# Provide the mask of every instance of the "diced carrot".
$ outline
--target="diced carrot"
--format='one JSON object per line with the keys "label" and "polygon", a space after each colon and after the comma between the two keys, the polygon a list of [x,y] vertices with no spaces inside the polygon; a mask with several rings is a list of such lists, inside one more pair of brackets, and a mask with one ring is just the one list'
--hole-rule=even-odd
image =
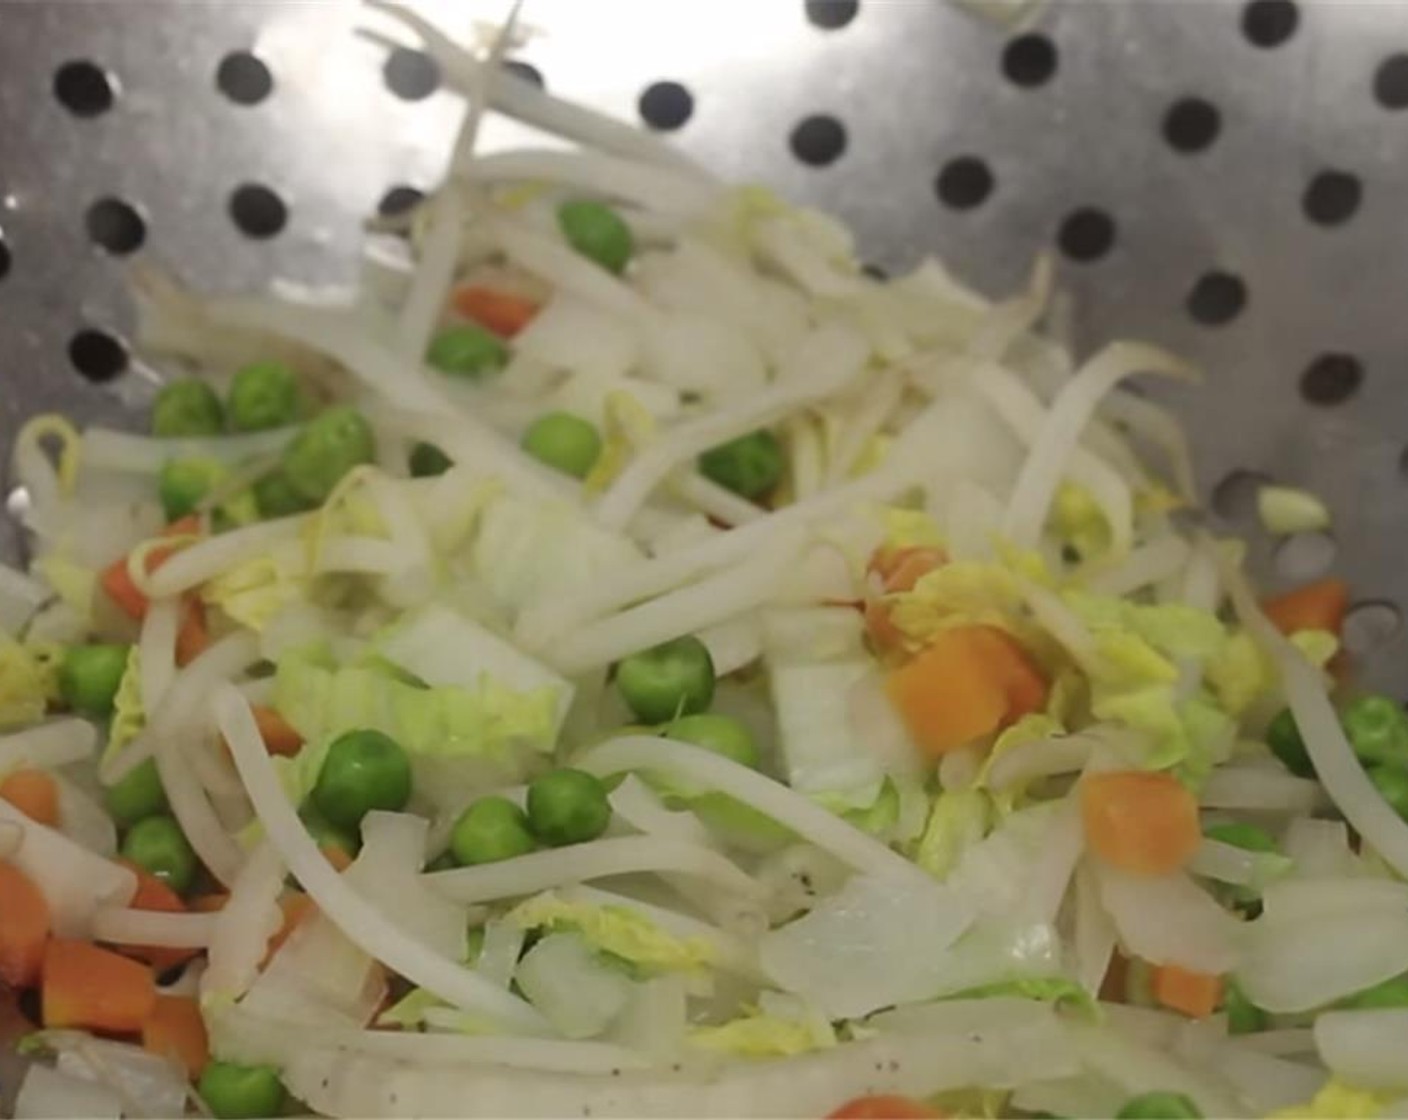
{"label": "diced carrot", "polygon": [[1262,605],[1266,614],[1279,630],[1288,635],[1302,630],[1323,630],[1339,635],[1349,599],[1349,589],[1345,582],[1336,578],[1326,578],[1266,600]]}
{"label": "diced carrot", "polygon": [[142,1044],[147,1051],[179,1062],[193,1081],[199,1077],[210,1058],[208,1036],[198,1002],[195,998],[158,995],[153,1010],[141,1026]]}
{"label": "diced carrot", "polygon": [[1019,643],[1006,632],[995,627],[973,627],[972,639],[984,651],[985,659],[1003,685],[1008,701],[1008,710],[1003,721],[1004,726],[1024,716],[1044,710],[1048,697],[1048,686],[1045,676]]}
{"label": "diced carrot", "polygon": [[[137,891],[127,905],[133,909],[177,913],[186,911],[187,907],[181,898],[167,883],[131,861],[119,858],[119,862],[137,876]],[[119,950],[125,954],[148,963],[159,972],[184,964],[197,954],[197,950],[160,946],[122,945]]]}
{"label": "diced carrot", "polygon": [[483,286],[467,285],[455,290],[452,300],[457,312],[504,338],[512,338],[528,325],[537,314],[540,306],[534,301],[510,292]]}
{"label": "diced carrot", "polygon": [[1122,771],[1091,774],[1081,782],[1081,808],[1086,841],[1097,855],[1116,868],[1138,875],[1160,875],[1176,871],[1189,861],[1201,840],[1196,798],[1175,778],[1166,772]]}
{"label": "diced carrot", "polygon": [[1223,981],[1221,976],[1189,970],[1176,965],[1165,964],[1154,967],[1151,978],[1151,993],[1155,1001],[1163,1006],[1195,1018],[1205,1018],[1213,1014],[1222,1000]]}
{"label": "diced carrot", "polygon": [[912,1098],[900,1095],[876,1094],[855,1098],[827,1115],[826,1120],[943,1120],[946,1114]]}
{"label": "diced carrot", "polygon": [[53,938],[47,942],[42,963],[41,998],[43,1022],[46,1029],[79,1028],[120,1033],[137,1032],[151,1014],[156,1002],[156,987],[150,968],[136,961],[85,941]]}
{"label": "diced carrot", "polygon": [[282,716],[276,709],[265,706],[254,706],[253,712],[257,726],[266,749],[270,755],[292,756],[297,754],[303,746],[303,738]]}
{"label": "diced carrot", "polygon": [[190,911],[201,913],[217,913],[228,903],[230,896],[228,892],[220,891],[212,891],[208,893],[196,895],[189,900],[188,907]]}
{"label": "diced carrot", "polygon": [[875,550],[867,564],[867,573],[878,578],[881,590],[886,593],[906,592],[912,590],[919,579],[947,562],[947,555],[938,548],[914,546],[897,548],[882,547]]}
{"label": "diced carrot", "polygon": [[884,655],[900,650],[904,643],[905,635],[896,625],[892,618],[890,606],[882,598],[872,598],[864,601],[862,608],[865,633],[874,651],[878,654]]}
{"label": "diced carrot", "polygon": [[0,980],[15,988],[29,987],[38,982],[46,944],[51,931],[51,918],[49,906],[43,894],[33,880],[13,864],[0,861]]}
{"label": "diced carrot", "polygon": [[[100,578],[101,585],[110,598],[129,616],[137,620],[144,618],[149,605],[146,595],[133,583],[128,568],[128,558],[125,554],[104,570]],[[189,515],[169,524],[160,535],[175,538],[201,534],[201,523],[198,515]],[[146,570],[148,575],[156,571],[180,546],[152,548],[146,558]]]}
{"label": "diced carrot", "polygon": [[177,666],[184,667],[206,650],[211,644],[204,605],[195,595],[188,595],[182,598],[180,609],[180,620],[175,649]]}
{"label": "diced carrot", "polygon": [[23,768],[10,773],[0,783],[0,797],[37,822],[50,827],[57,827],[59,823],[59,793],[57,784],[51,775],[44,771],[32,768]]}

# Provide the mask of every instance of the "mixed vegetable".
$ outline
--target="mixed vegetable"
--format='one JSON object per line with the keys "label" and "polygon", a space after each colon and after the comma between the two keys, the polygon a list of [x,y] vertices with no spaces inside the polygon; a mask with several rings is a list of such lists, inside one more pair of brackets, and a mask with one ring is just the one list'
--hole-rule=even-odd
{"label": "mixed vegetable", "polygon": [[[1350,591],[1333,578],[1258,600],[1242,570],[1242,547],[1198,527],[1183,436],[1169,414],[1121,384],[1133,374],[1191,375],[1163,351],[1117,342],[1082,362],[1045,329],[1049,271],[1010,302],[985,301],[930,261],[887,283],[860,270],[843,226],[756,188],[730,188],[655,140],[527,85],[397,5],[376,3],[415,35],[465,97],[566,137],[576,148],[475,154],[470,115],[447,184],[396,226],[405,259],[376,254],[353,303],[196,297],[155,273],[139,278],[147,353],[195,373],[168,381],[152,401],[149,436],[35,417],[15,441],[28,565],[0,570],[0,978],[29,1017],[16,1115],[619,1115],[1283,1117],[1394,1115],[1408,1102],[1408,719],[1395,699],[1363,692],[1340,639]],[[1262,511],[1276,532],[1324,526],[1323,506],[1283,490]]]}

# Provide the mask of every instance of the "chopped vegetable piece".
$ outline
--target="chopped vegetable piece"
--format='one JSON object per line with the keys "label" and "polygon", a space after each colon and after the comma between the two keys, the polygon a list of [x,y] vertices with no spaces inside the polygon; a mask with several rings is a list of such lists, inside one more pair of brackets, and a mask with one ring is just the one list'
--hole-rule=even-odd
{"label": "chopped vegetable piece", "polygon": [[319,504],[326,500],[343,477],[356,466],[373,462],[376,454],[375,438],[370,425],[361,412],[349,405],[336,405],[325,410],[308,422],[283,452],[281,468],[289,484],[296,493],[308,502]]}
{"label": "chopped vegetable piece", "polygon": [[665,727],[662,733],[667,737],[698,745],[750,768],[759,769],[760,753],[752,734],[744,724],[734,717],[711,713],[699,713],[681,717]]}
{"label": "chopped vegetable piece", "polygon": [[469,805],[456,820],[450,839],[450,851],[455,865],[464,866],[498,861],[526,854],[537,846],[527,816],[521,808],[505,797],[491,796],[478,799]]}
{"label": "chopped vegetable piece", "polygon": [[142,1045],[147,1051],[178,1062],[186,1071],[188,1077],[193,1080],[199,1077],[210,1058],[207,1032],[198,1001],[191,997],[158,995],[152,1012],[142,1024]]}
{"label": "chopped vegetable piece", "polygon": [[1341,1001],[1337,1006],[1354,1009],[1403,1008],[1408,1006],[1408,975],[1401,975],[1389,979],[1354,994]]}
{"label": "chopped vegetable piece", "polygon": [[473,285],[466,285],[456,289],[452,297],[453,306],[458,313],[478,323],[503,338],[512,338],[530,323],[539,310],[538,304],[527,298],[496,289]]}
{"label": "chopped vegetable piece", "polygon": [[0,798],[10,803],[33,820],[50,827],[57,827],[59,823],[59,794],[58,787],[52,776],[40,769],[24,768],[9,773],[0,783]]}
{"label": "chopped vegetable piece", "polygon": [[715,483],[747,499],[756,499],[766,494],[775,487],[782,477],[784,453],[781,443],[771,431],[758,430],[715,447],[701,454],[698,461],[699,471]]}
{"label": "chopped vegetable piece", "polygon": [[201,458],[181,458],[169,460],[162,466],[158,478],[158,495],[167,521],[172,522],[191,514],[228,472],[217,460]]}
{"label": "chopped vegetable piece", "polygon": [[1254,1033],[1267,1029],[1269,1022],[1269,1017],[1265,1011],[1251,1002],[1234,981],[1226,985],[1224,1000],[1224,1008],[1226,1013],[1229,1033],[1234,1035]]}
{"label": "chopped vegetable piece", "polygon": [[290,757],[297,755],[303,746],[304,740],[297,730],[290,725],[276,709],[263,705],[255,705],[252,710],[262,739],[269,754]]}
{"label": "chopped vegetable piece", "polygon": [[159,392],[152,408],[152,430],[154,435],[161,437],[196,437],[220,434],[224,427],[224,414],[219,398],[211,386],[198,378],[184,378],[167,383]]}
{"label": "chopped vegetable piece", "polygon": [[947,556],[942,550],[934,547],[910,546],[901,548],[881,547],[873,553],[867,565],[867,574],[879,581],[879,590],[885,593],[899,593],[911,591],[920,578],[947,563]]}
{"label": "chopped vegetable piece", "polygon": [[434,337],[427,352],[426,359],[429,364],[442,372],[473,379],[479,379],[502,370],[509,358],[508,350],[496,335],[478,324],[463,324],[446,328]]}
{"label": "chopped vegetable piece", "polygon": [[437,477],[443,474],[454,466],[454,461],[437,446],[428,442],[422,441],[415,444],[409,456],[408,468],[412,477],[418,478]]}
{"label": "chopped vegetable piece", "polygon": [[1150,982],[1150,993],[1158,1004],[1194,1018],[1206,1018],[1214,1013],[1222,999],[1224,982],[1220,976],[1201,973],[1170,964],[1164,964],[1153,967]]}
{"label": "chopped vegetable piece", "polygon": [[230,427],[237,431],[259,431],[291,425],[297,421],[302,406],[297,377],[292,369],[279,361],[261,361],[246,366],[235,372],[229,391],[227,409]]}
{"label": "chopped vegetable piece", "polygon": [[1192,1100],[1184,1094],[1168,1092],[1150,1092],[1131,1098],[1116,1112],[1116,1120],[1200,1120],[1202,1114]]}
{"label": "chopped vegetable piece", "polygon": [[243,1120],[281,1115],[286,1099],[286,1092],[276,1070],[270,1066],[247,1066],[221,1061],[210,1061],[200,1076],[197,1087],[199,1094],[213,1116],[220,1120]]}
{"label": "chopped vegetable piece", "polygon": [[855,1098],[827,1115],[826,1120],[942,1120],[945,1114],[913,1098],[897,1095],[882,1095],[878,1094]]}
{"label": "chopped vegetable piece", "polygon": [[1317,496],[1305,490],[1279,486],[1263,486],[1257,492],[1257,507],[1259,519],[1267,532],[1280,535],[1320,531],[1330,527],[1330,515],[1327,507]]}
{"label": "chopped vegetable piece", "polygon": [[267,519],[273,519],[305,512],[316,504],[304,496],[291,482],[284,470],[276,470],[262,476],[253,483],[251,488],[260,516]]}
{"label": "chopped vegetable piece", "polygon": [[520,444],[526,452],[550,467],[577,478],[585,478],[596,463],[602,452],[602,439],[595,426],[583,418],[566,412],[558,411],[548,413],[536,419],[526,430]]}
{"label": "chopped vegetable piece", "polygon": [[172,816],[161,814],[144,818],[132,826],[123,840],[121,850],[123,856],[164,882],[179,894],[190,888],[198,866],[197,858],[181,827]]}
{"label": "chopped vegetable piece", "polygon": [[95,644],[70,647],[65,653],[59,668],[59,687],[64,700],[76,712],[99,720],[112,714],[113,701],[127,664],[130,647],[125,645]]}
{"label": "chopped vegetable piece", "polygon": [[131,770],[105,791],[104,804],[115,823],[122,827],[130,826],[145,817],[165,811],[169,806],[154,759],[148,758]]}
{"label": "chopped vegetable piece", "polygon": [[564,203],[557,210],[558,225],[565,238],[577,252],[614,273],[622,273],[634,250],[634,241],[629,227],[613,209],[599,202],[588,200],[577,200]]}
{"label": "chopped vegetable piece", "polygon": [[330,746],[311,793],[312,802],[328,821],[347,828],[356,828],[366,813],[374,809],[399,811],[405,807],[411,793],[411,769],[407,753],[389,736],[374,730],[354,730],[339,736]]}
{"label": "chopped vegetable piece", "polygon": [[47,943],[43,958],[41,988],[43,1025],[48,1029],[77,1028],[124,1033],[138,1032],[154,1008],[156,999],[155,984],[149,967],[119,954],[82,941],[54,938]]}
{"label": "chopped vegetable piece", "polygon": [[694,635],[685,635],[623,659],[616,667],[616,686],[623,700],[637,717],[646,723],[661,723],[706,710],[713,699],[715,684],[714,666],[707,646]]}
{"label": "chopped vegetable piece", "polygon": [[1289,635],[1300,631],[1321,630],[1339,636],[1348,602],[1349,591],[1346,582],[1335,578],[1326,578],[1267,600],[1261,605],[1267,616],[1283,633]]}
{"label": "chopped vegetable piece", "polygon": [[1408,767],[1408,717],[1397,703],[1383,695],[1372,694],[1359,697],[1350,702],[1341,713],[1341,722],[1356,755],[1365,764],[1391,764]]}
{"label": "chopped vegetable piece", "polygon": [[[127,859],[118,860],[136,874],[138,887],[128,905],[131,909],[171,913],[185,912],[187,907],[178,894],[165,882],[140,865]],[[160,946],[122,945],[119,949],[125,954],[146,962],[159,972],[184,964],[196,954],[197,950]]]}
{"label": "chopped vegetable piece", "polygon": [[1245,822],[1232,822],[1207,826],[1203,834],[1210,839],[1249,851],[1264,852],[1276,852],[1278,847],[1274,838],[1262,828]]}
{"label": "chopped vegetable piece", "polygon": [[1120,869],[1137,875],[1160,875],[1178,870],[1190,860],[1201,839],[1196,798],[1175,778],[1166,772],[1120,771],[1088,774],[1081,783],[1081,809],[1087,843],[1100,858]]}
{"label": "chopped vegetable piece", "polygon": [[210,646],[211,639],[207,624],[204,604],[193,594],[183,598],[180,608],[180,619],[176,643],[175,657],[178,667],[185,667]]}
{"label": "chopped vegetable piece", "polygon": [[52,931],[50,909],[42,891],[25,873],[11,863],[0,861],[0,980],[14,988],[26,988],[38,983],[46,943]]}
{"label": "chopped vegetable piece", "polygon": [[317,912],[317,906],[310,897],[303,893],[293,891],[286,893],[278,902],[283,917],[279,929],[269,941],[266,951],[266,959],[274,954],[302,924]]}
{"label": "chopped vegetable piece", "polygon": [[594,840],[604,832],[610,820],[612,812],[605,787],[597,776],[578,770],[563,767],[535,779],[529,786],[527,796],[527,819],[534,835],[545,844],[556,847]]}
{"label": "chopped vegetable piece", "polygon": [[[102,572],[100,582],[105,592],[129,617],[139,620],[144,617],[149,604],[145,594],[133,583],[128,568],[128,556],[122,556]],[[162,533],[163,537],[179,538],[200,535],[201,523],[199,517],[192,515],[171,523]],[[153,548],[145,554],[145,565],[148,576],[156,571],[165,560],[181,546],[174,542],[170,547]]]}
{"label": "chopped vegetable piece", "polygon": [[1292,712],[1288,708],[1283,710],[1271,721],[1266,733],[1267,744],[1279,760],[1295,775],[1304,778],[1315,778],[1315,771]]}
{"label": "chopped vegetable piece", "polygon": [[[354,858],[360,850],[361,844],[360,837],[354,832],[331,823],[318,812],[315,807],[308,805],[300,812],[300,816],[309,833],[325,856],[332,852],[340,853],[349,859]],[[336,856],[329,860],[336,864]]]}
{"label": "chopped vegetable piece", "polygon": [[1385,800],[1402,819],[1408,822],[1408,770],[1392,765],[1376,765],[1367,768],[1367,773],[1374,786]]}

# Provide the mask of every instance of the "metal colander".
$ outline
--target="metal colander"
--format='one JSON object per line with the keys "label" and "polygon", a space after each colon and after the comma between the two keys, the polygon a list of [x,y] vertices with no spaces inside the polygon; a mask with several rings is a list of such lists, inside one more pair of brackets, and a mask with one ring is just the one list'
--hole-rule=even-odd
{"label": "metal colander", "polygon": [[[725,177],[759,179],[845,217],[874,267],[898,271],[932,251],[990,295],[1012,292],[1039,251],[1054,246],[1082,349],[1116,336],[1166,344],[1206,368],[1206,386],[1171,397],[1191,431],[1202,491],[1226,526],[1250,537],[1254,564],[1272,587],[1338,569],[1359,595],[1346,629],[1371,684],[1408,694],[1408,664],[1399,606],[1408,602],[1404,519],[1408,376],[1408,2],[1120,0],[1039,3],[1013,28],[944,0],[593,0],[529,0],[524,19],[540,31],[509,65],[554,90],[660,130]],[[153,259],[199,289],[248,290],[279,276],[306,283],[350,280],[365,214],[410,205],[441,173],[461,106],[413,42],[393,53],[352,33],[376,18],[352,2],[12,2],[0,4],[0,461],[25,416],[55,407],[82,419],[136,423],[160,376],[126,348],[132,321],[123,272],[133,260]],[[1267,540],[1250,515],[1258,482],[1268,478],[1317,490],[1335,509],[1335,533]],[[472,17],[499,14],[463,0],[422,5],[443,25],[468,31]],[[513,125],[493,121],[483,137],[490,149],[523,140]],[[16,530],[0,518],[0,555],[18,553]]]}

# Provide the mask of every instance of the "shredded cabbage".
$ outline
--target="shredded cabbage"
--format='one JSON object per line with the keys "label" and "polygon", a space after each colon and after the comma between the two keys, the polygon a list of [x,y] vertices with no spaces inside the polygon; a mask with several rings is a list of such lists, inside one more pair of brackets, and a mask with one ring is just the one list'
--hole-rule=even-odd
{"label": "shredded cabbage", "polygon": [[555,892],[548,891],[522,902],[508,913],[508,920],[525,928],[575,932],[594,948],[628,963],[646,974],[663,971],[690,971],[708,967],[714,960],[713,946],[706,940],[696,937],[678,937],[666,932],[640,913],[624,906],[596,905],[579,901],[567,901]]}

